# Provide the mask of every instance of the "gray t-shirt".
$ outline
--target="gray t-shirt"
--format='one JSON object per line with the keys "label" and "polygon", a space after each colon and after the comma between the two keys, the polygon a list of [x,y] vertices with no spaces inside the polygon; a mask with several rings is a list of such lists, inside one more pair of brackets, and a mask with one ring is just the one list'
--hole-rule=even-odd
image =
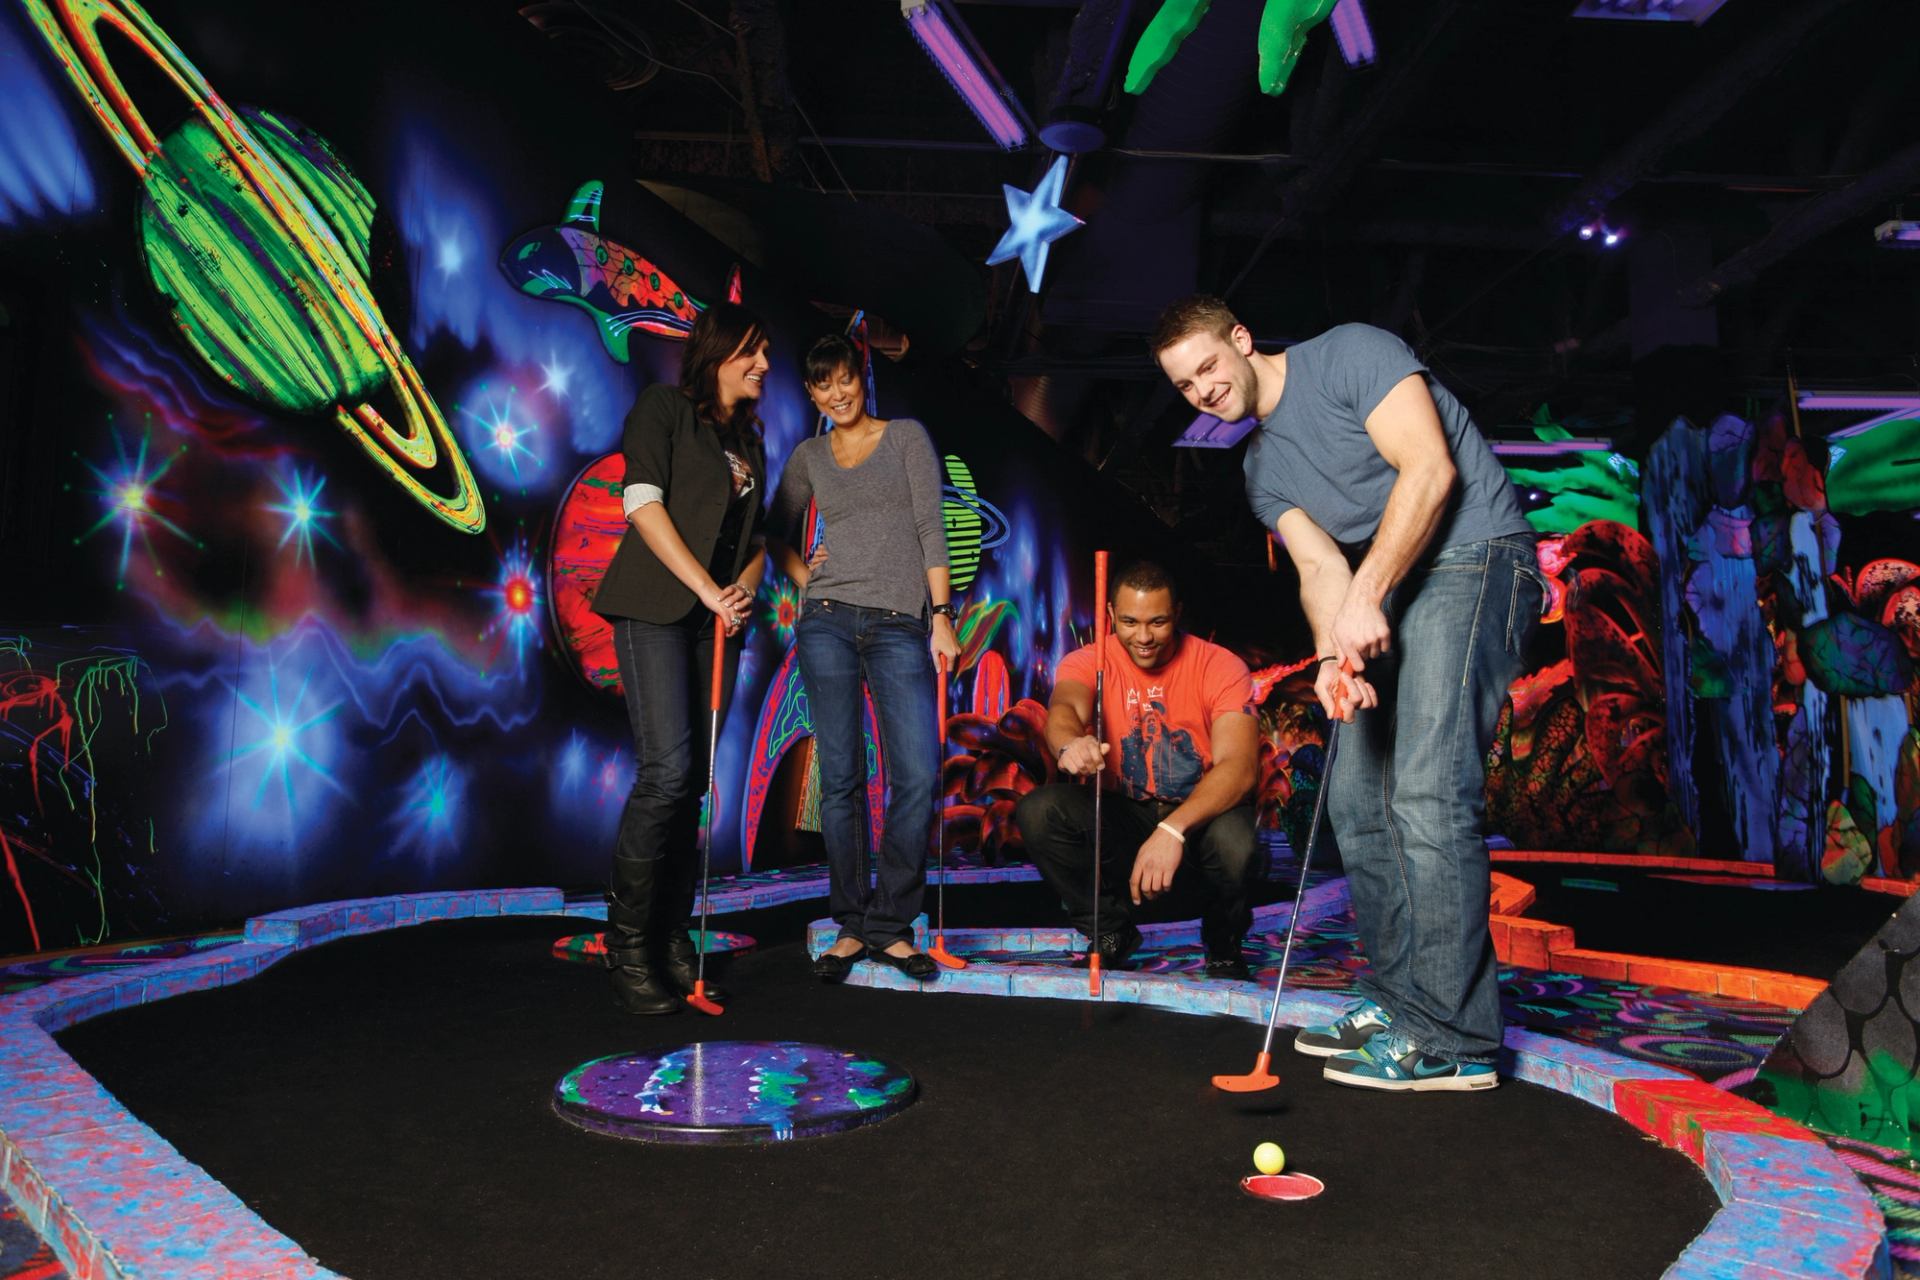
{"label": "gray t-shirt", "polygon": [[940,464],[924,426],[911,418],[891,420],[870,455],[854,468],[842,467],[833,456],[830,433],[810,438],[797,446],[784,467],[769,517],[768,529],[798,550],[805,546],[807,505],[813,500],[824,521],[828,559],[810,576],[807,597],[918,615],[928,601],[926,570],[948,567]]}
{"label": "gray t-shirt", "polygon": [[1398,472],[1381,456],[1365,428],[1365,421],[1395,385],[1412,374],[1423,374],[1437,409],[1460,480],[1451,503],[1428,552],[1488,539],[1532,532],[1512,484],[1463,405],[1433,377],[1408,346],[1393,334],[1367,324],[1346,324],[1286,349],[1286,375],[1281,400],[1260,425],[1243,460],[1247,491],[1255,515],[1269,531],[1287,510],[1300,508],[1333,539],[1349,548],[1369,541],[1376,532]]}

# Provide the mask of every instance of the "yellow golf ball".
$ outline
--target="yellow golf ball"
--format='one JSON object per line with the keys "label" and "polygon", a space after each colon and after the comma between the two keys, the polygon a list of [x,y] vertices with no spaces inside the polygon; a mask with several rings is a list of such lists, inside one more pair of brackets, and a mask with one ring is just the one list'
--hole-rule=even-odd
{"label": "yellow golf ball", "polygon": [[1279,1174],[1284,1167],[1285,1157],[1281,1147],[1274,1142],[1263,1142],[1253,1150],[1253,1163],[1260,1173],[1268,1175]]}

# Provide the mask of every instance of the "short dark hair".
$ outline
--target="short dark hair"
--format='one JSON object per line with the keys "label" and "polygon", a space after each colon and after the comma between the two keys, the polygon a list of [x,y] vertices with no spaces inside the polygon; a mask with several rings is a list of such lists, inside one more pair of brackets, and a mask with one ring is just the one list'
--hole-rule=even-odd
{"label": "short dark hair", "polygon": [[1118,575],[1110,580],[1108,604],[1116,604],[1121,589],[1130,588],[1146,594],[1165,589],[1170,595],[1171,603],[1177,606],[1180,602],[1179,588],[1173,575],[1162,565],[1149,559],[1137,559],[1127,563]]}
{"label": "short dark hair", "polygon": [[1161,313],[1149,344],[1150,353],[1156,357],[1162,351],[1195,334],[1210,333],[1226,339],[1240,322],[1226,302],[1214,295],[1196,294],[1170,304]]}
{"label": "short dark hair", "polygon": [[844,368],[853,370],[858,375],[863,363],[853,343],[842,334],[829,334],[816,341],[807,352],[803,364],[803,374],[806,386],[813,386],[828,381],[832,375]]}

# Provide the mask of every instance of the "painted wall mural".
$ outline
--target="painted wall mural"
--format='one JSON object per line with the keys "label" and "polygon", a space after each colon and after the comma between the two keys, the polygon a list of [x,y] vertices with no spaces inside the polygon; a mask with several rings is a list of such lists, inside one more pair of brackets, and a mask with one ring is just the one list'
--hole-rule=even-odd
{"label": "painted wall mural", "polygon": [[[1,466],[46,471],[49,564],[28,566],[0,608],[0,953],[197,927],[296,902],[456,884],[599,883],[633,763],[605,626],[587,604],[617,540],[620,425],[640,387],[676,375],[681,340],[704,298],[747,295],[775,335],[775,368],[761,412],[775,463],[817,425],[794,368],[808,341],[835,324],[772,277],[743,280],[722,246],[621,177],[592,129],[598,100],[548,57],[524,22],[353,0],[324,24],[246,3],[32,1],[0,9],[9,109],[0,127],[0,338],[9,353]],[[965,650],[955,703],[1002,715],[1045,691],[1045,674],[1088,620],[1089,601],[1055,556],[1087,558],[1111,494],[1062,491],[1050,445],[1009,411],[910,361],[873,372],[881,403],[927,421],[943,454]],[[784,750],[805,737],[803,693],[789,677],[793,588],[770,580],[752,630],[721,752],[716,870],[749,864],[762,821],[787,834],[807,821],[789,790],[767,798]],[[350,86],[324,70],[349,58],[363,71]]]}
{"label": "painted wall mural", "polygon": [[[725,247],[618,173],[593,91],[547,61],[539,35],[511,13],[348,0],[324,22],[241,0],[27,0],[0,7],[0,414],[0,491],[25,495],[0,525],[45,549],[11,563],[0,609],[0,953],[199,928],[294,903],[454,885],[599,883],[634,764],[605,626],[588,604],[619,537],[620,425],[640,387],[676,376],[681,339],[703,299],[743,295],[770,323],[774,366],[761,412],[775,465],[819,425],[795,372],[800,353],[835,321],[769,272],[738,273]],[[1920,749],[1912,729],[1920,569],[1904,558],[1915,423],[1881,425],[1822,456],[1785,424],[1728,419],[1705,430],[1679,423],[1648,459],[1571,453],[1514,471],[1530,494],[1555,610],[1501,727],[1489,797],[1497,827],[1520,843],[1765,858],[1801,878],[1920,873]],[[1049,769],[1041,731],[1053,665],[1089,634],[1091,550],[1159,551],[1198,582],[1206,570],[1144,530],[1117,492],[951,368],[913,355],[869,364],[876,404],[927,422],[943,458],[963,654],[952,681],[944,823],[950,855],[996,861],[1022,856],[1012,807]],[[806,853],[805,693],[792,674],[793,588],[771,577],[759,599],[719,755],[716,871]],[[1304,835],[1326,739],[1294,621],[1223,617],[1219,638],[1246,651],[1262,682],[1262,820]],[[1568,435],[1542,417],[1543,444]]]}
{"label": "painted wall mural", "polygon": [[[397,484],[450,526],[476,534],[486,527],[485,509],[459,445],[374,299],[368,281],[372,197],[327,142],[300,123],[259,108],[230,109],[192,62],[134,0],[24,0],[28,18],[140,186],[139,236],[149,280],[186,344],[217,377],[251,399],[290,413],[329,414]],[[103,27],[115,32],[189,97],[189,117],[162,137],[136,105],[100,38]],[[414,473],[431,470],[444,457],[451,493],[437,493]],[[372,400],[382,391],[406,426],[396,431]]]}

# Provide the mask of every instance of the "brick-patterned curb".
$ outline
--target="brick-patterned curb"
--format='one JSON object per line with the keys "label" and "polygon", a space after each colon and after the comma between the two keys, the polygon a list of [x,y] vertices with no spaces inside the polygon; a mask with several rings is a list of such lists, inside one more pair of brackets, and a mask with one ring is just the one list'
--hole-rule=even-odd
{"label": "brick-patterned curb", "polygon": [[510,915],[562,915],[567,907],[559,889],[513,889],[419,894],[322,904],[249,919],[244,942],[194,955],[78,976],[0,998],[0,1185],[75,1280],[321,1280],[335,1276],[137,1118],[78,1066],[53,1040],[53,1033],[100,1014],[173,996],[242,982],[299,950],[336,939],[437,920]]}

